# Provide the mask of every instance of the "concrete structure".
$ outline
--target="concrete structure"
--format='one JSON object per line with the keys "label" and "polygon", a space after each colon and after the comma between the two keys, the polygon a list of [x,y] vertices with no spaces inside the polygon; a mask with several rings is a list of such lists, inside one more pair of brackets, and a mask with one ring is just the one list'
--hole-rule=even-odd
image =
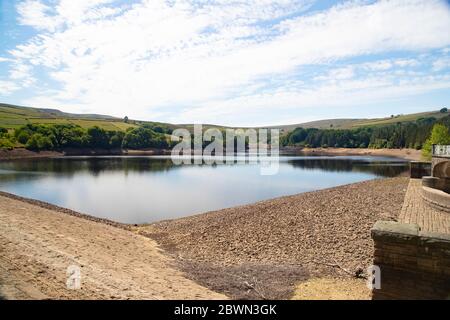
{"label": "concrete structure", "polygon": [[373,299],[450,299],[450,146],[442,146],[434,145],[430,171],[429,176],[424,176],[428,167],[424,163],[416,162],[411,164],[411,178],[398,222],[386,221],[380,221],[375,224],[371,233],[374,244],[374,264],[380,268],[381,274],[381,288],[372,290]]}
{"label": "concrete structure", "polygon": [[[420,227],[421,231],[435,233],[446,233],[450,234],[450,214],[442,209],[442,202],[439,207],[437,206],[431,206],[423,197],[423,189],[421,179],[410,179],[408,187],[405,196],[403,205],[397,221],[404,224],[415,224]],[[439,191],[434,189],[430,189],[434,191]]]}
{"label": "concrete structure", "polygon": [[371,232],[375,247],[374,256],[374,264],[381,268],[381,288],[373,291],[373,300],[386,299],[450,299],[450,234],[439,234],[420,231],[419,225],[413,224],[404,224],[396,222],[389,222],[381,221],[376,223]]}
{"label": "concrete structure", "polygon": [[431,205],[441,207],[444,211],[450,212],[450,145],[433,145],[432,155],[431,170],[432,175],[423,177],[422,181],[423,185],[422,195],[425,201],[426,201]]}
{"label": "concrete structure", "polygon": [[440,178],[450,178],[450,145],[433,145],[432,154],[432,176]]}

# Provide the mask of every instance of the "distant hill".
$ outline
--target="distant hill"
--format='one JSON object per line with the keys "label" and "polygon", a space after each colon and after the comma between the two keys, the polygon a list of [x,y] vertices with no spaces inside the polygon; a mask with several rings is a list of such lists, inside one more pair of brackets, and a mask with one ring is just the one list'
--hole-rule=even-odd
{"label": "distant hill", "polygon": [[[71,123],[86,128],[94,126],[98,126],[107,130],[119,130],[123,131],[130,127],[134,127],[140,124],[148,124],[159,125],[173,129],[182,127],[190,129],[194,128],[192,124],[180,125],[145,121],[131,120],[127,124],[122,119],[106,115],[92,114],[73,114],[54,109],[37,108],[25,107],[0,103],[0,127],[13,129],[29,123],[42,124],[64,124]],[[286,132],[291,131],[299,127],[307,128],[330,129],[349,129],[367,126],[379,126],[405,122],[417,121],[420,118],[432,117],[439,119],[449,114],[437,111],[427,112],[403,115],[399,115],[392,117],[369,119],[333,119],[321,120],[297,124],[277,126],[271,128],[278,128]],[[228,127],[217,125],[204,125],[204,128],[216,128],[223,129]]]}
{"label": "distant hill", "polygon": [[126,130],[126,128],[136,126],[132,123],[124,123],[123,119],[105,115],[91,114],[75,114],[67,113],[54,109],[37,108],[25,107],[0,103],[0,127],[12,129],[31,123],[36,124],[65,124],[72,123],[87,128],[87,127],[98,126],[108,130]]}
{"label": "distant hill", "polygon": [[380,126],[415,121],[421,118],[433,117],[437,119],[443,118],[450,113],[442,113],[438,111],[433,111],[429,112],[426,112],[402,115],[397,115],[393,117],[380,118],[368,119],[335,119],[321,120],[297,124],[278,126],[273,126],[285,131],[289,131],[293,130],[298,127],[307,128],[330,129],[351,129],[360,127],[375,126]]}

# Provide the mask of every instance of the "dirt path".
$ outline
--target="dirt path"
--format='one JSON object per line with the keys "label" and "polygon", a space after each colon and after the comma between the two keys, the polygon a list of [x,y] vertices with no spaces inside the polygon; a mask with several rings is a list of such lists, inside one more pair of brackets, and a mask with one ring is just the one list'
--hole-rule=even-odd
{"label": "dirt path", "polygon": [[[172,260],[163,255],[153,240],[132,233],[126,230],[76,217],[6,197],[0,195],[0,298],[7,299],[183,299],[225,299],[225,296],[211,291],[184,277],[182,273],[172,268]],[[81,268],[81,290],[69,290],[66,285],[67,277],[67,268],[72,265]]]}
{"label": "dirt path", "polygon": [[328,278],[314,278],[307,281],[303,282],[297,286],[294,293],[293,300],[371,300],[371,292],[366,285],[366,280],[360,279],[344,279]]}

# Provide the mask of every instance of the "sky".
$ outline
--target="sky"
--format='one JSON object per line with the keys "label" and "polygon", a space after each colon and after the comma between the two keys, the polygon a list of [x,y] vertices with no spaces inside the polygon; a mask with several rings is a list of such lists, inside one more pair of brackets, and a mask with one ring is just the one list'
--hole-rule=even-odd
{"label": "sky", "polygon": [[313,120],[335,118],[368,118],[410,113],[450,107],[450,5],[448,1],[428,0],[357,1],[268,0],[43,0],[0,0],[0,102],[43,108],[56,108],[67,112],[105,114],[136,119],[178,123],[209,123],[236,126],[257,126],[300,123]]}

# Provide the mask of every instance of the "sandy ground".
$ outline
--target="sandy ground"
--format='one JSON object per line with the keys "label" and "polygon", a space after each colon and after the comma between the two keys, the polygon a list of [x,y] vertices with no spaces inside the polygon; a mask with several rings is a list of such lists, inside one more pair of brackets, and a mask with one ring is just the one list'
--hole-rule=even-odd
{"label": "sandy ground", "polygon": [[[88,220],[38,206],[0,195],[0,298],[7,299],[218,299],[225,299],[224,295],[215,293],[185,278],[182,273],[173,267],[173,261],[162,253],[153,240],[113,226]],[[81,290],[68,290],[66,284],[68,277],[67,270],[68,266],[78,266],[81,272]]]}
{"label": "sandy ground", "polygon": [[422,158],[421,150],[409,149],[376,149],[360,148],[362,149],[354,148],[304,148],[288,147],[283,150],[287,152],[302,154],[307,155],[335,155],[339,156],[352,155],[375,156],[384,156],[395,157],[413,161],[420,161]]}
{"label": "sandy ground", "polygon": [[239,299],[290,298],[296,285],[310,278],[349,278],[364,271],[372,263],[373,245],[369,232],[377,220],[396,220],[401,209],[409,179],[403,178],[381,179],[265,201],[250,205],[227,209],[171,221],[167,221],[139,227],[137,231],[154,239],[169,253],[173,256],[182,270],[193,280],[216,291]]}
{"label": "sandy ground", "polygon": [[292,300],[371,300],[371,293],[366,284],[366,281],[361,279],[347,279],[325,278],[315,278],[303,282],[296,287]]}

